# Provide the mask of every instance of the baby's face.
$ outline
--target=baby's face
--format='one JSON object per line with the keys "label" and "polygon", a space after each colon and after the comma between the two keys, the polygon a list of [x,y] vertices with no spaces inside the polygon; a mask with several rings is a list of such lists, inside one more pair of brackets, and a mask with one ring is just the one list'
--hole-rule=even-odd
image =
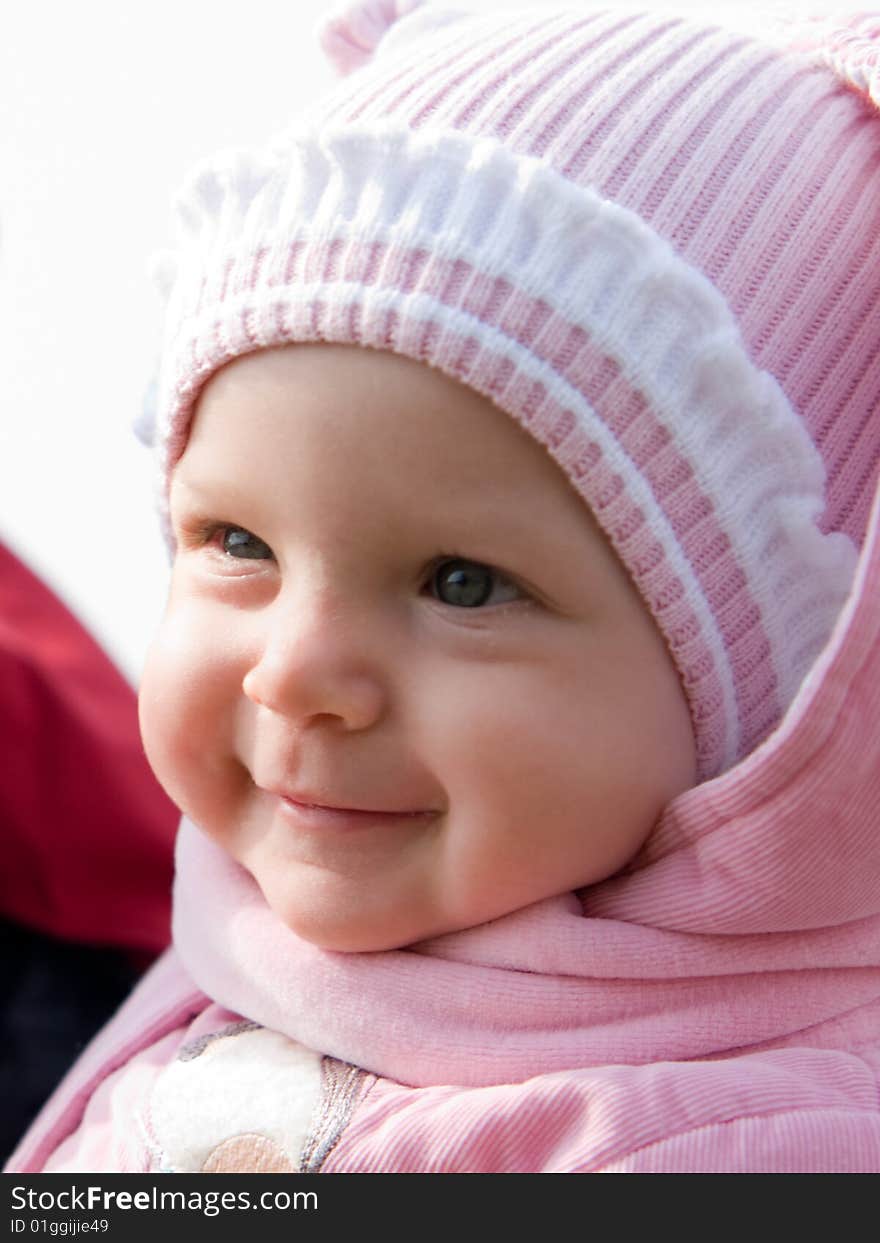
{"label": "baby's face", "polygon": [[146,750],[160,779],[185,813],[252,873],[275,912],[298,934],[325,948],[359,952],[397,947],[477,924],[609,876],[632,858],[667,802],[696,779],[689,713],[666,647],[630,580],[557,464],[507,414],[435,370],[402,357],[349,346],[297,345],[241,357],[211,379],[199,402],[191,438],[172,479],[171,510],[177,545],[168,609],[149,657],[140,700]]}

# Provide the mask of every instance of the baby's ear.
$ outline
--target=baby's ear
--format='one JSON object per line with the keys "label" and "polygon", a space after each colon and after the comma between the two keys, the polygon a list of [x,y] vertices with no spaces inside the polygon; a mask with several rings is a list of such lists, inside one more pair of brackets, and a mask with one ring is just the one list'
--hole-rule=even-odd
{"label": "baby's ear", "polygon": [[413,39],[468,16],[467,10],[428,5],[422,0],[356,0],[340,4],[316,26],[316,33],[320,47],[342,77],[369,63],[381,48],[382,53],[396,50]]}

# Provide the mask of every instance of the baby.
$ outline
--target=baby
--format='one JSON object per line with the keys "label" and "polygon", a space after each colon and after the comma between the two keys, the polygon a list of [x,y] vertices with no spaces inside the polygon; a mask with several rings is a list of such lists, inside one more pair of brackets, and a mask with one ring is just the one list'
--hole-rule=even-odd
{"label": "baby", "polygon": [[301,344],[246,354],[215,374],[202,391],[189,441],[172,479],[171,512],[176,551],[167,617],[148,663],[141,692],[142,731],[152,765],[179,806],[255,877],[272,909],[298,934],[328,950],[387,950],[469,927],[613,874],[636,852],[668,801],[695,782],[695,749],[686,701],[666,646],[629,578],[568,481],[543,448],[486,398],[412,359],[347,345]]}
{"label": "baby", "polygon": [[265,154],[215,160],[198,173],[181,204],[186,234],[168,272],[169,310],[158,419],[163,523],[175,557],[167,612],[148,660],[140,696],[143,739],[154,771],[185,815],[178,846],[174,947],[72,1073],[14,1157],[11,1169],[63,1171],[453,1171],[880,1170],[880,874],[877,861],[880,553],[868,517],[878,469],[877,277],[880,270],[880,121],[865,84],[879,22],[814,34],[830,62],[673,17],[582,8],[468,15],[375,3],[357,6],[325,30],[325,47],[352,75]]}

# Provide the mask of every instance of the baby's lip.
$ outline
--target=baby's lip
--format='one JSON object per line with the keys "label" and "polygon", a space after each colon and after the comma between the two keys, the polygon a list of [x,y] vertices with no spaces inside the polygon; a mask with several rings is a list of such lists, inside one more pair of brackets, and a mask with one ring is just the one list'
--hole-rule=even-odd
{"label": "baby's lip", "polygon": [[385,804],[379,805],[355,802],[344,798],[328,801],[325,793],[319,797],[307,791],[294,791],[279,789],[268,791],[275,794],[284,801],[306,809],[377,816],[413,817],[437,814],[437,809],[428,807],[402,807]]}

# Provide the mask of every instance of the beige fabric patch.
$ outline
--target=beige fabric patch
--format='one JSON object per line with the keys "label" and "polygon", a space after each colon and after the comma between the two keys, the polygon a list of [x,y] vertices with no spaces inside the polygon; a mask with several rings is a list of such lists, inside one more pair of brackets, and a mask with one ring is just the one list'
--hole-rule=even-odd
{"label": "beige fabric patch", "polygon": [[202,1173],[298,1173],[298,1168],[291,1163],[287,1155],[272,1140],[257,1134],[238,1136],[225,1140],[211,1152],[202,1167]]}

